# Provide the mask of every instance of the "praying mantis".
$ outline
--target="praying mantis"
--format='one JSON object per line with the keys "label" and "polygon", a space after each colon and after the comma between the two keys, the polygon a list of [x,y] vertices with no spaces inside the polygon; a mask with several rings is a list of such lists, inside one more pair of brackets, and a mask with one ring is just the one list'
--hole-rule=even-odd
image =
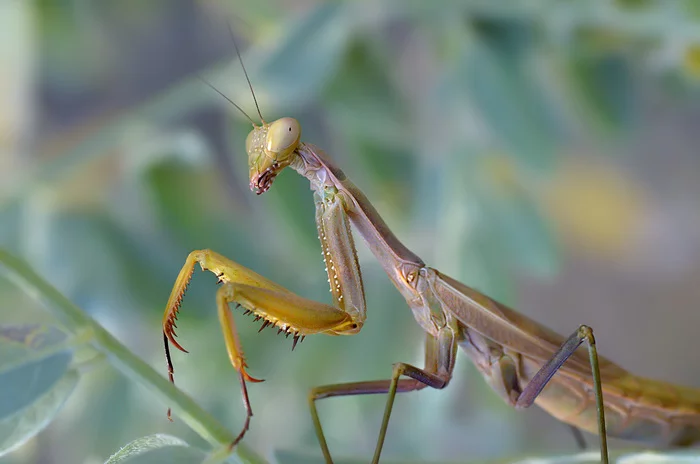
{"label": "praying mantis", "polygon": [[[162,325],[169,379],[175,382],[169,344],[186,353],[176,339],[176,322],[180,305],[196,265],[215,274],[221,285],[216,293],[216,305],[229,360],[238,374],[246,416],[242,430],[230,445],[231,449],[244,437],[253,415],[246,383],[262,381],[250,375],[229,304],[262,321],[261,330],[269,326],[293,338],[293,347],[308,334],[353,335],[361,330],[366,318],[365,293],[351,227],[359,233],[407,304],[425,334],[425,359],[423,368],[396,362],[390,379],[326,385],[314,388],[308,394],[309,409],[325,461],[333,462],[316,407],[317,400],[332,397],[371,394],[388,394],[372,463],[379,462],[396,394],[429,388],[444,389],[452,378],[458,346],[467,354],[496,393],[514,408],[526,408],[535,403],[559,420],[576,428],[599,434],[601,462],[608,463],[607,436],[647,442],[659,446],[686,446],[700,441],[700,390],[635,376],[598,354],[592,328],[581,324],[567,339],[538,323],[429,266],[399,241],[364,194],[355,186],[325,152],[311,144],[302,142],[299,121],[288,116],[267,124],[263,118],[246,71],[245,74],[261,121],[259,126],[241,108],[205,81],[252,121],[253,127],[246,140],[251,190],[259,195],[268,191],[277,175],[288,167],[309,180],[316,208],[316,223],[333,302],[332,306],[307,299],[209,249],[191,251],[178,275],[165,308]],[[586,343],[587,355],[577,348]]]}

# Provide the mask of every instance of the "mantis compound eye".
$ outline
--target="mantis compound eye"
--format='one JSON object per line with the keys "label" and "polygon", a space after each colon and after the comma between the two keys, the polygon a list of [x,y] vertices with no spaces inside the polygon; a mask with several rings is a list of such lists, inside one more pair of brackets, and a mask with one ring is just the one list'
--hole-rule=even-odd
{"label": "mantis compound eye", "polygon": [[279,162],[284,162],[296,149],[299,143],[301,132],[300,124],[295,118],[286,117],[277,120],[270,124],[266,140],[265,151]]}

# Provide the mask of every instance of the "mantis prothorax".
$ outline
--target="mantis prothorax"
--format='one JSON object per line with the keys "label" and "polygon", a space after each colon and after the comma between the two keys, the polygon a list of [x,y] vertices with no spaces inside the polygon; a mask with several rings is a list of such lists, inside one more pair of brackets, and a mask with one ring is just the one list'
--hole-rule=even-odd
{"label": "mantis prothorax", "polygon": [[[318,399],[338,396],[389,393],[372,463],[378,463],[396,393],[447,386],[452,376],[457,346],[465,351],[497,394],[517,409],[537,404],[556,418],[572,426],[599,434],[601,461],[608,463],[607,436],[645,441],[660,445],[687,445],[700,441],[700,391],[634,376],[612,362],[598,356],[593,331],[583,324],[566,338],[427,265],[398,240],[366,197],[320,148],[300,141],[301,127],[297,120],[285,117],[267,124],[260,114],[261,126],[255,124],[246,141],[250,172],[250,188],[260,194],[269,190],[276,176],[288,166],[309,180],[316,207],[316,221],[332,294],[333,306],[306,299],[213,251],[199,250],[191,252],[178,276],[165,309],[163,329],[170,380],[173,372],[168,343],[185,352],[175,339],[175,322],[181,301],[196,264],[218,276],[221,285],[216,294],[217,309],[230,361],[239,376],[247,415],[244,426],[231,447],[240,441],[248,428],[252,414],[245,383],[260,381],[249,375],[229,304],[234,303],[263,322],[263,327],[272,326],[297,340],[311,334],[350,335],[360,332],[365,320],[366,308],[361,272],[350,228],[354,226],[407,303],[425,334],[425,360],[423,368],[404,363],[394,363],[391,379],[330,385],[313,388],[309,394],[309,406],[325,461],[332,462],[315,404]],[[589,356],[576,349],[585,342]]]}

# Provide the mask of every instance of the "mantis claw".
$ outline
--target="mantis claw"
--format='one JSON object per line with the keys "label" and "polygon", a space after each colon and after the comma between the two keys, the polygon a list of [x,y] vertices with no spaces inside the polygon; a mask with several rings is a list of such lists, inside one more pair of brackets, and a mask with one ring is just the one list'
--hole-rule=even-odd
{"label": "mantis claw", "polygon": [[240,372],[245,381],[249,382],[256,383],[264,382],[264,379],[258,379],[251,376],[247,373],[245,369],[246,365],[243,365],[240,370]]}
{"label": "mantis claw", "polygon": [[172,327],[175,324],[169,324],[164,331],[164,335],[166,338],[166,340],[173,344],[174,347],[185,353],[190,353],[185,349],[177,342],[176,338],[176,334]]}
{"label": "mantis claw", "polygon": [[172,337],[168,337],[170,342],[172,343],[174,347],[185,353],[189,353],[189,351],[185,349]]}

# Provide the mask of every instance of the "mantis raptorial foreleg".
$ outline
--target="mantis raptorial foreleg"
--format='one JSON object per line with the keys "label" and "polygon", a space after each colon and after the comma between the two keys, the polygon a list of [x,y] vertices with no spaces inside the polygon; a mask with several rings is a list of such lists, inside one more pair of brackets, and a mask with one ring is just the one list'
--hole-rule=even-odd
{"label": "mantis raptorial foreleg", "polygon": [[208,270],[216,274],[223,285],[217,292],[216,299],[217,309],[227,351],[231,364],[239,374],[246,415],[244,426],[235,440],[231,444],[231,448],[240,441],[248,428],[253,413],[248,399],[246,382],[261,382],[246,372],[246,362],[229,304],[234,303],[245,308],[245,314],[255,314],[256,320],[264,319],[261,330],[269,326],[276,327],[279,333],[284,332],[287,336],[294,335],[293,348],[307,334],[324,332],[329,333],[346,330],[354,330],[358,325],[350,314],[338,308],[301,297],[273,282],[221,255],[210,250],[198,250],[191,252],[179,274],[168,301],[163,320],[164,343],[170,381],[174,383],[174,370],[172,365],[168,343],[172,344],[181,351],[187,352],[177,341],[175,332],[177,316],[182,299],[197,263],[201,266],[202,270]]}

